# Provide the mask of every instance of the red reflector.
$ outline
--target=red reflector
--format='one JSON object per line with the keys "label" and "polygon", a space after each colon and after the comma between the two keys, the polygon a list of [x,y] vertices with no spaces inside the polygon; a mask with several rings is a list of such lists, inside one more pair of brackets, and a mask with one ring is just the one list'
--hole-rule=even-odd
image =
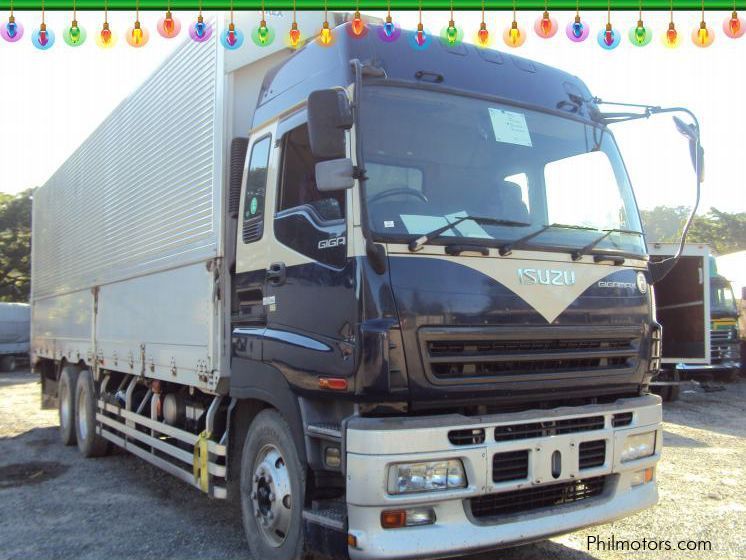
{"label": "red reflector", "polygon": [[400,528],[406,525],[406,510],[388,510],[381,513],[381,525],[383,529]]}
{"label": "red reflector", "polygon": [[346,378],[319,378],[319,388],[324,389],[342,391],[347,389],[348,385]]}

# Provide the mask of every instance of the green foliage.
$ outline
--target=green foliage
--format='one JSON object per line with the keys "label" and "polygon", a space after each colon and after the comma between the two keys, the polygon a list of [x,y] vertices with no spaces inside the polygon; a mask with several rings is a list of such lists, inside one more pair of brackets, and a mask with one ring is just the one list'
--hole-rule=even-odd
{"label": "green foliage", "polygon": [[30,189],[17,195],[12,195],[0,193],[0,301],[13,302],[25,302],[29,300],[30,284],[31,211],[32,190]]}
{"label": "green foliage", "polygon": [[[746,249],[746,212],[736,213],[729,213],[720,211],[712,207],[708,213],[696,216],[691,227],[687,238],[687,242],[708,244],[716,254],[725,254]],[[648,242],[677,242],[680,238],[681,232],[689,213],[689,209],[685,207],[671,207],[659,206],[651,210],[642,210],[641,215]]]}

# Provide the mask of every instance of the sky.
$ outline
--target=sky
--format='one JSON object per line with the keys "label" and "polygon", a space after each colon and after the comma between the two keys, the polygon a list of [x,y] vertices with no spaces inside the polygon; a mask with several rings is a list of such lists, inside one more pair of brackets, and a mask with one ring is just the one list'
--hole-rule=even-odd
{"label": "sky", "polygon": [[[626,38],[627,31],[637,23],[637,12],[612,12],[612,23],[624,33],[621,45],[613,51],[602,50],[594,37],[606,22],[604,12],[586,12],[581,15],[591,26],[591,35],[584,43],[571,43],[564,34],[564,26],[573,19],[575,13],[553,12],[561,27],[556,36],[547,40],[537,37],[532,28],[538,12],[518,12],[518,21],[528,34],[522,47],[510,50],[502,41],[502,31],[511,24],[511,12],[487,12],[486,20],[495,48],[566,70],[584,80],[594,95],[607,100],[688,107],[698,115],[702,128],[702,143],[706,152],[706,177],[702,189],[701,212],[713,207],[730,212],[745,212],[743,131],[746,124],[743,101],[746,96],[746,74],[743,70],[746,38],[729,39],[721,29],[730,12],[707,12],[706,20],[716,33],[715,44],[703,50],[692,45],[689,34],[700,22],[699,12],[680,12],[673,15],[682,40],[678,49],[666,49],[660,40],[668,25],[668,13],[644,12],[644,23],[656,33],[652,43],[642,48],[632,46]],[[102,23],[102,13],[80,12],[77,20],[88,29],[89,40],[75,50],[65,45],[60,34],[72,15],[64,12],[47,12],[47,25],[57,33],[57,45],[45,52],[35,50],[28,38],[38,23],[40,13],[16,12],[16,18],[26,26],[26,36],[17,43],[0,42],[0,192],[14,193],[43,183],[116,106],[158,67],[182,39],[165,40],[154,29],[160,13],[142,12],[141,21],[151,32],[150,42],[140,50],[129,47],[120,34],[132,23],[132,13],[109,13],[111,28],[120,35],[118,44],[110,50],[99,49],[92,38]],[[641,208],[693,204],[695,184],[685,139],[677,133],[670,116],[659,116],[643,121],[614,125],[614,132],[620,146]],[[456,25],[465,29],[465,40],[471,42],[482,18],[479,12],[455,12]],[[426,29],[436,33],[448,23],[449,12],[425,12],[422,18]],[[417,26],[417,12],[394,12],[394,21],[408,29]],[[182,36],[193,13],[175,13],[183,21]],[[288,13],[275,13],[272,17],[290,17]],[[383,18],[385,13],[369,12]]]}

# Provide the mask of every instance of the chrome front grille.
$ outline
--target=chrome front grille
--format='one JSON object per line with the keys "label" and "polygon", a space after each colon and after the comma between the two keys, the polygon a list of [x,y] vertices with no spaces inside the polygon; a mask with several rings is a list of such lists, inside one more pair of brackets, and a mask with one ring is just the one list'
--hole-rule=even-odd
{"label": "chrome front grille", "polygon": [[711,330],[710,336],[711,342],[711,364],[717,364],[726,361],[736,361],[739,359],[738,334],[736,327],[731,327],[726,329]]}

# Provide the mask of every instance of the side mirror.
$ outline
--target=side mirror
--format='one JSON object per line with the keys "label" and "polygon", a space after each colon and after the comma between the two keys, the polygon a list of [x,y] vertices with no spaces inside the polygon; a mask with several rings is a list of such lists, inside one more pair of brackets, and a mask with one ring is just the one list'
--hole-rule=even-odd
{"label": "side mirror", "polygon": [[315,166],[315,176],[317,189],[321,192],[329,192],[342,190],[352,188],[354,184],[354,170],[351,158],[342,158],[318,162]]}
{"label": "side mirror", "polygon": [[704,150],[701,145],[699,139],[699,132],[694,124],[686,124],[679,118],[675,116],[673,118],[678,131],[688,139],[691,161],[700,184],[704,181]]}
{"label": "side mirror", "polygon": [[352,127],[353,121],[351,107],[344,91],[337,89],[327,89],[312,92],[308,99],[308,131],[311,151],[316,159],[339,159],[346,157],[345,131]]}

